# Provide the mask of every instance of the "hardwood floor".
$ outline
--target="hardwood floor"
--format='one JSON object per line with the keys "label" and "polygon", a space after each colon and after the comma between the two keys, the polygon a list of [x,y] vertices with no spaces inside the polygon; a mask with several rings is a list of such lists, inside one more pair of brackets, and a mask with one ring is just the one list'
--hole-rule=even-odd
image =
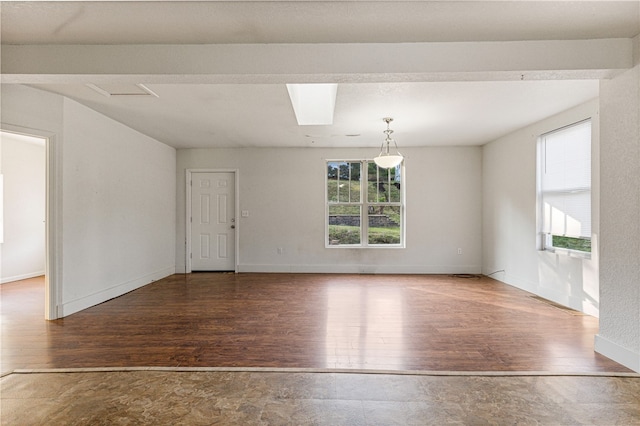
{"label": "hardwood floor", "polygon": [[4,374],[15,369],[67,367],[177,366],[280,367],[396,370],[603,372],[630,372],[626,368],[594,352],[592,344],[599,324],[596,318],[561,309],[532,298],[530,294],[485,277],[464,278],[440,275],[249,274],[196,273],[187,275],[174,275],[112,300],[62,319],[48,322],[43,319],[44,299],[43,279],[34,279],[1,285],[2,352],[1,369]]}

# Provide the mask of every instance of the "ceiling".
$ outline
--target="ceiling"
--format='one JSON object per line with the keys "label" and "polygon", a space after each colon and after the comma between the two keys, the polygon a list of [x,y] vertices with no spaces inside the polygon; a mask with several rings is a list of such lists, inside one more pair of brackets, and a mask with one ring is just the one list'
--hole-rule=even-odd
{"label": "ceiling", "polygon": [[2,2],[2,42],[12,44],[128,44],[151,43],[203,44],[222,43],[331,43],[412,42],[540,40],[631,37],[638,33],[638,1],[408,1],[206,1],[202,2],[174,1],[141,2],[131,1],[81,2],[47,2]]}
{"label": "ceiling", "polygon": [[[330,1],[126,2],[2,2],[1,38],[3,44],[79,44],[92,45],[168,44],[373,43],[465,42],[539,40],[587,40],[605,38],[630,38],[640,33],[640,2],[497,1],[353,2]],[[481,145],[517,129],[596,97],[598,93],[598,80],[561,80],[505,81],[496,78],[483,81],[405,82],[343,82],[339,84],[333,126],[297,126],[285,84],[160,84],[140,81],[158,96],[105,96],[82,82],[67,85],[44,81],[32,86],[67,96],[175,148],[211,147],[378,147],[383,139],[383,117],[390,116],[395,119],[391,126],[399,146]],[[378,61],[392,61],[392,57],[380,57]]]}

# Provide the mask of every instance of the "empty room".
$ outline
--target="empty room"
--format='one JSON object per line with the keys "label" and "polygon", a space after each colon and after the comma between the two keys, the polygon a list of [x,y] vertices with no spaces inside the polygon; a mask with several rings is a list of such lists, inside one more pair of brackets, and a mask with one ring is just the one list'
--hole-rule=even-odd
{"label": "empty room", "polygon": [[0,283],[2,332],[0,417],[5,424],[640,424],[640,4],[636,1],[458,1],[392,2],[237,1],[79,2],[2,2],[1,40],[0,181],[2,188]]}

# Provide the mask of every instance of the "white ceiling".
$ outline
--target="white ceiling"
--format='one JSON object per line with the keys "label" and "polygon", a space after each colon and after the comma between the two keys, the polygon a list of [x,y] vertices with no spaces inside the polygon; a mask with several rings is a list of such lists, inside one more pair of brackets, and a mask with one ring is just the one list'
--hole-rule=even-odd
{"label": "white ceiling", "polygon": [[638,33],[638,1],[389,1],[206,1],[200,2],[178,1],[146,2],[42,2],[2,2],[2,42],[13,44],[69,43],[74,44],[136,44],[140,43],[193,44],[230,43],[329,43],[400,42],[541,40],[631,37]]}
{"label": "white ceiling", "polygon": [[[2,2],[2,44],[157,44],[323,43],[459,42],[468,41],[570,40],[632,37],[640,32],[640,9],[638,1],[536,2],[509,1],[373,2],[326,2],[211,1],[207,2]],[[383,117],[390,116],[395,119],[391,126],[399,146],[455,145],[480,145],[526,125],[598,96],[598,80],[588,80],[340,83],[338,88],[334,124],[330,126],[297,126],[285,84],[153,84],[141,81],[160,97],[119,96],[105,97],[84,84],[54,84],[54,80],[33,86],[65,95],[176,148],[269,146],[306,147],[379,146],[383,138]]]}
{"label": "white ceiling", "polygon": [[339,84],[333,126],[298,126],[285,84],[205,85],[148,85],[159,97],[107,98],[82,85],[40,85],[44,89],[64,94],[144,133],[177,148],[217,146],[222,147],[276,146],[299,147],[319,146],[324,147],[359,147],[378,146],[384,138],[383,131],[386,127],[382,117],[393,117],[394,136],[400,146],[453,145],[475,145],[485,143],[519,128],[596,97],[598,92],[598,81],[514,81],[508,82],[384,83]]}

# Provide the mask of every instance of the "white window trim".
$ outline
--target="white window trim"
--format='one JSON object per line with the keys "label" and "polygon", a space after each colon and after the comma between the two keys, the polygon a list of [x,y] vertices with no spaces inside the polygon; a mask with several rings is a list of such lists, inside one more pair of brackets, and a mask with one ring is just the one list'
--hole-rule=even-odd
{"label": "white window trim", "polygon": [[361,244],[343,244],[333,245],[329,243],[329,212],[328,187],[327,164],[333,162],[358,162],[362,164],[361,169],[368,173],[366,166],[369,163],[373,163],[373,159],[328,159],[324,160],[324,179],[325,229],[325,248],[332,249],[406,249],[406,174],[404,160],[401,164],[401,184],[400,189],[402,202],[396,203],[386,203],[383,205],[400,206],[401,223],[400,236],[401,242],[398,244],[368,244],[367,238],[369,225],[368,220],[368,209],[369,205],[379,206],[381,204],[369,203],[366,192],[366,182],[361,185],[360,196],[361,202],[357,203],[340,203],[346,205],[362,206],[361,215]]}
{"label": "white window trim", "polygon": [[[536,165],[537,211],[536,221],[538,230],[537,247],[538,250],[557,254],[562,254],[571,257],[586,259],[591,259],[593,253],[583,251],[552,246],[552,239],[554,234],[549,233],[544,231],[544,212],[542,182],[542,173],[540,173],[540,168],[544,160],[544,154],[543,143],[547,135],[586,122],[591,122],[593,132],[593,117],[587,117],[585,118],[549,131],[542,134],[538,137],[536,148],[537,152]],[[592,194],[593,188],[593,178],[589,190]],[[591,146],[592,150],[593,139],[592,135]]]}

